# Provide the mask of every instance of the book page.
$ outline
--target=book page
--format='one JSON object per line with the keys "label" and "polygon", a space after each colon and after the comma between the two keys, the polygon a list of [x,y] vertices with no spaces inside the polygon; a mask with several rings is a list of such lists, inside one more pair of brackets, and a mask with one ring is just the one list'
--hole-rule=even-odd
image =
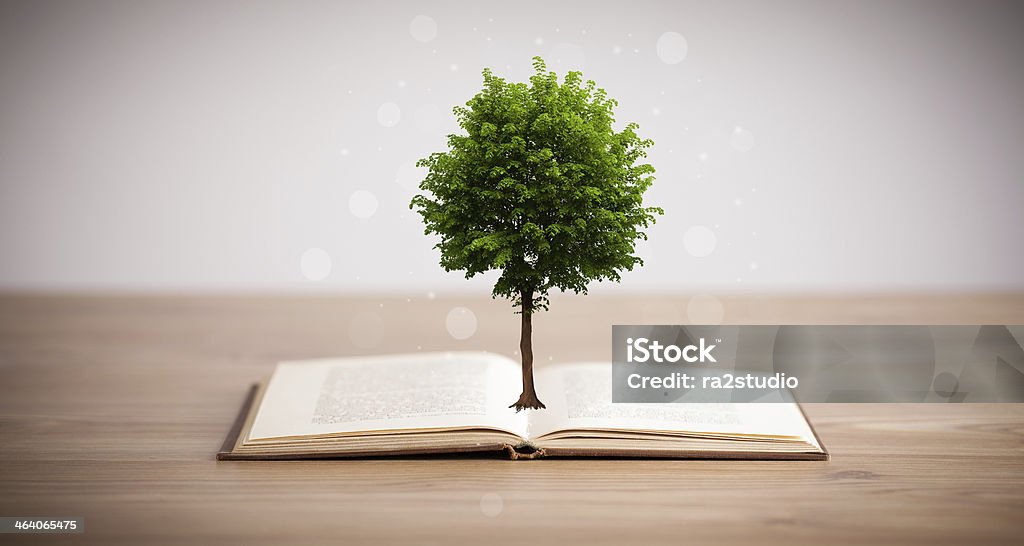
{"label": "book page", "polygon": [[612,403],[612,364],[608,363],[577,363],[550,365],[538,370],[538,383],[545,385],[547,392],[564,392],[564,397],[544,401],[549,410],[530,414],[529,438],[533,439],[550,433],[571,429],[656,431],[734,436],[763,436],[804,438],[813,442],[813,434],[796,404],[778,403],[742,403],[730,404],[708,403]]}
{"label": "book page", "polygon": [[514,362],[504,357],[487,353],[432,353],[407,355],[362,357],[283,362],[278,365],[267,386],[247,440],[253,440],[314,435],[324,435],[417,429],[474,428],[483,427],[500,429],[522,437],[526,432],[526,416],[506,407],[519,396],[520,371]]}

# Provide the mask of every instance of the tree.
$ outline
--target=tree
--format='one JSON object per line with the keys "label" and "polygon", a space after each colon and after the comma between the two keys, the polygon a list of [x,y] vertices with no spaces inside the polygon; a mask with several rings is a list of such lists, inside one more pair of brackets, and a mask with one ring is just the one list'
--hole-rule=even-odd
{"label": "tree", "polygon": [[446,271],[463,270],[467,279],[492,269],[501,271],[491,296],[509,298],[521,314],[522,395],[512,406],[517,410],[545,408],[536,395],[533,377],[532,316],[539,310],[548,308],[548,292],[553,289],[586,294],[589,281],[620,281],[620,273],[644,262],[634,254],[636,241],[648,238],[642,229],[652,224],[663,209],[643,206],[642,196],[654,181],[652,165],[639,162],[653,142],[637,135],[638,124],[630,123],[618,132],[613,127],[613,109],[618,103],[579,72],[569,72],[561,83],[540,57],[535,57],[529,84],[505,81],[486,68],[483,72],[483,89],[463,106],[452,109],[465,133],[448,135],[448,151],[433,153],[416,164],[429,169],[419,188],[427,193],[414,196],[409,206],[425,220],[425,234],[439,236],[440,264]]}

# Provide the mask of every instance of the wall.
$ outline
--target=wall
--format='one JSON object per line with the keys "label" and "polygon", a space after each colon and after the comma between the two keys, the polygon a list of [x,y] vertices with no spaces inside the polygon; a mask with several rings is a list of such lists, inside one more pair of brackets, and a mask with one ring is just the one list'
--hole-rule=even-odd
{"label": "wall", "polygon": [[477,91],[484,66],[517,80],[529,76],[531,56],[543,55],[556,70],[581,69],[620,101],[619,121],[634,121],[657,143],[649,158],[659,172],[649,200],[668,211],[641,250],[648,265],[607,290],[700,292],[1024,290],[1024,180],[1024,18],[1020,7],[1000,2],[928,2],[566,3],[549,1],[484,3],[399,2],[350,4],[334,2],[31,2],[2,4],[0,20],[0,289],[171,290],[290,290],[426,292],[489,291],[488,278],[468,281],[440,270],[432,247],[407,205],[418,180],[414,160],[442,147],[454,126],[450,110]]}

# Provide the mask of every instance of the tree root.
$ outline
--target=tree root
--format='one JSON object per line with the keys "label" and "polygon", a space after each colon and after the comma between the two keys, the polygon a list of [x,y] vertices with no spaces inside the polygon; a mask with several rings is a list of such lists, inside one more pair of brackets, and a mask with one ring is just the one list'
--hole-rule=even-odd
{"label": "tree root", "polygon": [[528,409],[545,409],[546,407],[543,403],[539,401],[535,392],[524,392],[521,395],[517,402],[509,406],[510,408],[514,408],[517,412]]}

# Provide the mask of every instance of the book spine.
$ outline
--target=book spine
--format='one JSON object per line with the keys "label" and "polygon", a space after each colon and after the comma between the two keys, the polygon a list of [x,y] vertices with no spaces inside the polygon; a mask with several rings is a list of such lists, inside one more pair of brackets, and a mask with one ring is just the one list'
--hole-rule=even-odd
{"label": "book spine", "polygon": [[525,443],[517,445],[505,444],[504,446],[504,450],[510,460],[525,460],[542,458],[546,456],[545,452],[542,448],[537,448],[531,444]]}

